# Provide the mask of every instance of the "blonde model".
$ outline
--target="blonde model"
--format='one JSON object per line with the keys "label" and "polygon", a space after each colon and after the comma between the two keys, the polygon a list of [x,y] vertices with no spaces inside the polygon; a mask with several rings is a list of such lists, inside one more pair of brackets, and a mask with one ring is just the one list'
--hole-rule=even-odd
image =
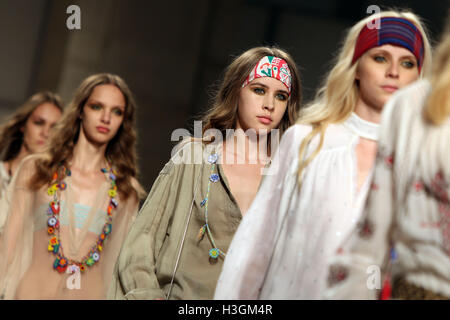
{"label": "blonde model", "polygon": [[360,216],[369,187],[377,147],[379,119],[384,105],[395,91],[419,79],[429,68],[431,56],[428,41],[420,21],[414,14],[389,11],[374,15],[362,20],[350,29],[336,62],[318,93],[315,101],[301,113],[298,123],[285,133],[272,165],[277,173],[265,179],[249,211],[240,226],[232,242],[216,291],[215,299],[321,299],[326,285],[326,278],[330,261]]}
{"label": "blonde model", "polygon": [[382,117],[380,138],[374,177],[364,213],[359,224],[345,245],[342,255],[337,256],[330,269],[328,298],[337,299],[363,299],[378,298],[381,289],[381,299],[450,299],[450,81],[450,21],[448,21],[447,30],[436,51],[431,79],[417,82],[401,91],[388,103]]}

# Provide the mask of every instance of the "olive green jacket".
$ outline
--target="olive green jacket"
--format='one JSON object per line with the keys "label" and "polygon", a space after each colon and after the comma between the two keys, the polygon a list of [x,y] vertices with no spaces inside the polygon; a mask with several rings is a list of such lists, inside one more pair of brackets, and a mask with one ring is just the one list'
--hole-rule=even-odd
{"label": "olive green jacket", "polygon": [[[223,263],[223,256],[216,259],[210,259],[209,252],[213,247],[207,234],[199,241],[199,231],[205,224],[205,206],[202,206],[202,201],[206,196],[212,165],[205,160],[197,164],[176,164],[176,156],[185,157],[189,150],[201,151],[204,147],[202,143],[191,143],[180,149],[161,171],[150,192],[124,243],[116,265],[108,298],[113,299],[165,299],[170,290],[170,299],[212,299]],[[216,164],[214,172],[219,175],[220,181],[211,184],[208,205],[208,215],[209,225],[217,247],[225,253],[242,218],[240,210],[232,194],[220,164]],[[177,257],[185,234],[184,242],[178,264]],[[170,285],[177,264],[172,290]],[[209,154],[216,152],[210,150]]]}

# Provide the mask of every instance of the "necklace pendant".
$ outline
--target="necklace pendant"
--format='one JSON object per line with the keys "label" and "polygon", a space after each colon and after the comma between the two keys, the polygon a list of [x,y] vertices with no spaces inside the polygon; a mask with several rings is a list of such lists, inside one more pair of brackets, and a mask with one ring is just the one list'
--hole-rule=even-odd
{"label": "necklace pendant", "polygon": [[209,254],[210,258],[215,259],[217,259],[218,258],[220,254],[220,250],[217,248],[212,248],[209,252]]}
{"label": "necklace pendant", "polygon": [[212,174],[210,177],[210,181],[216,183],[214,182],[218,182],[220,179],[220,178],[218,174]]}
{"label": "necklace pendant", "polygon": [[111,199],[111,204],[116,208],[118,205],[118,203],[116,199],[114,198]]}
{"label": "necklace pendant", "polygon": [[59,214],[60,210],[60,208],[57,202],[53,201],[52,201],[50,205],[52,210],[55,215]]}
{"label": "necklace pendant", "polygon": [[64,273],[66,270],[68,266],[68,262],[66,258],[62,257],[57,257],[54,262],[54,268],[60,273]]}

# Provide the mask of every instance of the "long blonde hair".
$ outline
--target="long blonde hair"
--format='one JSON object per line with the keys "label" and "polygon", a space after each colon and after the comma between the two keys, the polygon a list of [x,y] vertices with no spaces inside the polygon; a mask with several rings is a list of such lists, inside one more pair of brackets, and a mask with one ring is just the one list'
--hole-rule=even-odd
{"label": "long blonde hair", "polygon": [[22,130],[32,113],[41,105],[47,102],[52,104],[63,113],[63,104],[58,94],[48,91],[43,92],[39,92],[31,96],[4,124],[0,126],[0,143],[1,161],[8,161],[16,158],[22,146],[24,134]]}
{"label": "long blonde hair", "polygon": [[441,125],[450,115],[450,10],[447,19],[446,28],[439,46],[436,48],[433,65],[431,79],[430,79],[432,90],[427,100],[426,106],[424,110],[424,116],[427,121],[433,125]]}
{"label": "long blonde hair", "polygon": [[[419,30],[423,36],[424,48],[424,60],[420,76],[426,75],[429,71],[431,64],[431,48],[426,31],[419,17],[411,12],[402,12],[401,11],[385,11],[371,15],[360,21],[351,28],[348,32],[334,66],[325,79],[323,86],[319,89],[313,102],[309,104],[301,111],[297,123],[311,125],[312,130],[303,140],[300,146],[299,153],[300,164],[298,170],[298,176],[299,184],[301,185],[302,172],[320,151],[323,145],[325,132],[329,124],[344,122],[352,113],[358,100],[359,92],[355,79],[359,60],[352,65],[352,60],[354,51],[359,34],[365,25],[375,19],[388,16],[405,18],[413,23]],[[320,135],[319,145],[309,157],[305,159],[306,148],[316,135]]]}
{"label": "long blonde hair", "polygon": [[46,157],[36,163],[37,171],[31,181],[31,188],[37,189],[46,184],[51,182],[53,174],[60,169],[62,164],[66,165],[73,155],[73,151],[78,139],[81,128],[81,117],[83,110],[85,104],[96,86],[104,84],[110,84],[116,86],[122,93],[126,103],[123,121],[118,131],[112,140],[108,144],[105,153],[106,158],[117,172],[117,185],[120,195],[123,199],[127,199],[130,195],[134,195],[138,198],[143,196],[143,188],[138,184],[133,183],[132,178],[136,178],[138,173],[137,162],[137,157],[135,147],[137,138],[134,124],[136,104],[133,96],[125,81],[118,76],[104,73],[92,75],[84,80],[75,93],[74,97],[68,106],[61,120],[55,127],[50,138],[48,149],[46,153]]}
{"label": "long blonde hair", "polygon": [[256,47],[246,51],[233,60],[226,70],[223,80],[217,93],[215,94],[211,109],[206,112],[202,119],[204,123],[202,133],[212,128],[220,130],[224,136],[226,129],[234,129],[237,121],[238,114],[237,110],[240,91],[245,80],[260,59],[266,56],[273,56],[284,59],[287,63],[291,72],[291,94],[288,100],[286,111],[278,127],[281,136],[288,127],[294,124],[298,117],[302,95],[301,92],[301,82],[298,69],[294,61],[290,55],[282,49],[274,47]]}

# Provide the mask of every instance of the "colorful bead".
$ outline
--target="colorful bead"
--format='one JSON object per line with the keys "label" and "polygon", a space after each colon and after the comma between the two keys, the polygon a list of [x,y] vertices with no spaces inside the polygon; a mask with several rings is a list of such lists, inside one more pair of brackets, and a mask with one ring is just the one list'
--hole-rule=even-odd
{"label": "colorful bead", "polygon": [[53,246],[59,244],[58,240],[56,236],[55,236],[51,238],[49,242],[51,246],[52,245]]}
{"label": "colorful bead", "polygon": [[92,257],[89,257],[86,261],[86,265],[89,266],[91,266],[95,263]]}
{"label": "colorful bead", "polygon": [[84,264],[80,264],[79,269],[80,267],[80,272],[84,272],[86,270],[86,266]]}
{"label": "colorful bead", "polygon": [[218,159],[218,155],[217,154],[213,154],[208,157],[208,162],[212,164],[216,163]]}
{"label": "colorful bead", "polygon": [[207,198],[203,199],[203,200],[200,204],[201,208],[202,207],[206,204],[207,200]]}
{"label": "colorful bead", "polygon": [[60,208],[58,204],[58,203],[52,201],[50,204],[50,207],[53,212],[55,215],[59,214],[60,210]]}
{"label": "colorful bead", "polygon": [[49,189],[48,187],[47,193],[49,196],[53,196],[55,194],[55,190],[54,189],[50,187]]}
{"label": "colorful bead", "polygon": [[60,182],[58,186],[59,186],[60,190],[65,190],[67,186],[67,184],[63,181],[61,182]]}
{"label": "colorful bead", "polygon": [[48,226],[51,227],[55,227],[58,221],[55,217],[52,217],[48,219]]}
{"label": "colorful bead", "polygon": [[111,234],[112,226],[111,224],[107,224],[104,229],[105,236],[106,234],[107,236],[110,232]]}
{"label": "colorful bead", "polygon": [[50,227],[47,229],[49,235],[50,234],[54,234],[54,230],[55,231],[53,227]]}
{"label": "colorful bead", "polygon": [[54,262],[53,267],[54,268],[56,269],[59,265],[59,261],[60,259],[61,258],[57,257]]}
{"label": "colorful bead", "polygon": [[109,176],[111,180],[115,181],[116,180],[116,176],[112,173],[111,172]]}
{"label": "colorful bead", "polygon": [[108,193],[111,198],[113,198],[117,195],[117,191],[113,189],[110,189]]}
{"label": "colorful bead", "polygon": [[200,242],[203,238],[206,230],[206,226],[202,226],[204,227],[201,227],[198,234],[197,238]]}
{"label": "colorful bead", "polygon": [[209,251],[209,256],[214,259],[217,259],[218,258],[220,254],[220,250],[216,248],[214,248]]}
{"label": "colorful bead", "polygon": [[101,168],[101,172],[104,173],[108,172],[107,171],[107,169],[105,168]]}
{"label": "colorful bead", "polygon": [[391,257],[391,261],[396,261],[398,257],[397,250],[396,252],[395,248],[391,248],[390,257]]}
{"label": "colorful bead", "polygon": [[210,181],[215,183],[216,182],[220,181],[218,180],[220,179],[218,174],[212,174],[210,177]]}
{"label": "colorful bead", "polygon": [[76,273],[80,272],[80,267],[77,265],[71,264],[73,265],[68,266],[68,269],[70,273]]}
{"label": "colorful bead", "polygon": [[119,206],[118,205],[118,203],[116,199],[114,198],[111,199],[111,204],[115,207]]}
{"label": "colorful bead", "polygon": [[67,260],[64,258],[60,258],[62,259],[59,259],[57,268],[56,268],[58,272],[62,273],[66,271],[68,264]]}
{"label": "colorful bead", "polygon": [[92,259],[96,262],[98,262],[100,258],[100,255],[96,252],[92,254]]}
{"label": "colorful bead", "polygon": [[107,214],[110,215],[112,214],[112,207],[110,204],[107,209]]}
{"label": "colorful bead", "polygon": [[98,244],[97,248],[99,252],[100,250],[100,253],[103,249],[101,244]]}

